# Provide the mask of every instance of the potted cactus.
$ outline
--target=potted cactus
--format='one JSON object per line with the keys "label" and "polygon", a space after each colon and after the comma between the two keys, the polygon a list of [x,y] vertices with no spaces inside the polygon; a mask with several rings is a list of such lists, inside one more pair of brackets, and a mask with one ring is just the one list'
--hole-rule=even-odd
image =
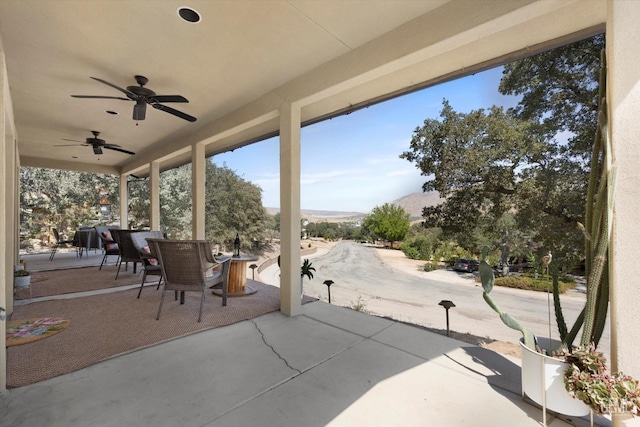
{"label": "potted cactus", "polygon": [[[521,371],[522,393],[543,407],[543,425],[546,425],[546,410],[549,409],[555,412],[573,416],[584,416],[589,414],[589,408],[583,403],[572,398],[565,388],[563,380],[563,375],[569,365],[562,360],[548,356],[544,354],[554,345],[545,338],[537,338],[519,322],[509,314],[501,310],[494,301],[490,294],[495,281],[493,270],[486,260],[488,248],[484,247],[482,253],[479,269],[483,290],[483,298],[492,309],[497,312],[505,325],[521,332],[522,336],[520,343],[523,351]],[[558,277],[554,276],[554,280]]]}
{"label": "potted cactus", "polygon": [[[600,370],[589,370],[587,360],[593,361],[594,354],[604,329],[609,301],[609,245],[611,233],[612,205],[615,176],[615,167],[612,163],[610,154],[612,149],[608,133],[607,110],[605,95],[606,71],[605,57],[603,50],[600,77],[598,126],[592,152],[584,224],[578,224],[585,236],[585,246],[587,293],[585,306],[571,329],[567,328],[560,304],[558,288],[558,273],[552,270],[555,315],[561,341],[553,343],[548,340],[536,337],[508,314],[500,310],[490,295],[495,279],[491,268],[486,260],[488,249],[484,248],[479,270],[483,288],[483,297],[493,310],[497,312],[506,325],[521,332],[523,336],[520,341],[523,349],[522,370],[522,389],[524,394],[543,406],[546,426],[546,408],[568,415],[582,416],[588,414],[590,409],[598,414],[617,413],[620,406],[613,402],[616,396],[625,396],[625,402],[631,401],[628,412],[635,414],[639,401],[637,397],[638,383],[621,373],[607,375]],[[574,347],[574,342],[581,328],[582,333],[579,345]],[[593,398],[594,390],[601,394],[599,401]],[[609,398],[610,405],[603,404]],[[558,357],[547,356],[554,354]]]}

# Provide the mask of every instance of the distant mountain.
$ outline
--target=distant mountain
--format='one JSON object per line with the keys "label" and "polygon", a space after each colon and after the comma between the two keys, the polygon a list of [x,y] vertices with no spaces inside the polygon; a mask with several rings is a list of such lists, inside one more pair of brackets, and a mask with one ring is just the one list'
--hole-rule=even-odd
{"label": "distant mountain", "polygon": [[[417,220],[422,218],[422,208],[429,206],[433,206],[441,203],[445,200],[440,198],[437,192],[431,192],[429,193],[412,193],[390,202],[401,207],[410,214],[411,220]],[[361,220],[370,213],[318,210],[309,210],[301,209],[301,216],[311,222],[325,221],[330,222],[357,222]],[[266,207],[267,212],[271,215],[275,215],[276,213],[281,212],[279,208]]]}
{"label": "distant mountain", "polygon": [[[317,222],[321,221],[332,222],[358,222],[368,214],[357,212],[331,211],[301,209],[301,216],[311,222]],[[281,212],[279,208],[266,207],[267,212],[271,215],[275,215],[276,213]]]}
{"label": "distant mountain", "polygon": [[422,219],[422,212],[423,208],[437,205],[445,201],[445,199],[439,197],[438,192],[431,192],[427,193],[412,193],[395,200],[390,203],[401,207],[410,214],[411,221],[412,220]]}

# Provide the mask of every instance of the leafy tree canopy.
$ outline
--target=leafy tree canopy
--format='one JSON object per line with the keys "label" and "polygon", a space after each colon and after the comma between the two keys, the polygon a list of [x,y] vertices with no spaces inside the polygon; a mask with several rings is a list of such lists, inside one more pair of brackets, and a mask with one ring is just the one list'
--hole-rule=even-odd
{"label": "leafy tree canopy", "polygon": [[505,65],[499,91],[506,95],[521,95],[522,99],[512,112],[521,119],[532,121],[541,125],[543,133],[550,139],[561,132],[570,132],[569,144],[562,146],[569,156],[577,156],[584,160],[590,155],[597,122],[598,90],[598,79],[601,62],[599,53],[605,46],[605,35],[602,34],[548,51]]}
{"label": "leafy tree canopy", "polygon": [[410,228],[410,214],[405,211],[402,207],[388,203],[383,204],[385,205],[375,207],[369,215],[364,218],[364,223],[365,227],[379,237],[391,242],[403,240]]}
{"label": "leafy tree canopy", "polygon": [[266,236],[266,231],[267,224],[274,224],[262,204],[262,190],[256,185],[239,177],[236,173],[225,165],[221,167],[209,161],[206,166],[206,212],[205,231],[207,239],[224,244],[232,244],[237,232],[240,234],[242,245],[247,245],[252,241],[263,241]]}
{"label": "leafy tree canopy", "polygon": [[[499,107],[475,110],[465,114],[455,112],[445,99],[439,119],[428,119],[414,131],[409,150],[399,156],[414,163],[429,180],[423,186],[424,191],[436,190],[447,200],[441,205],[424,209],[425,225],[441,227],[446,238],[453,238],[467,250],[476,250],[488,237],[498,249],[504,242],[504,236],[508,234],[510,247],[522,246],[523,241],[513,242],[514,238],[525,239],[530,250],[541,252],[550,250],[571,263],[583,255],[583,237],[576,225],[584,216],[588,163],[597,117],[598,70],[600,65],[600,50],[604,43],[604,35],[596,37],[526,58],[505,66],[500,91],[504,94],[521,95],[522,99],[515,108],[505,111]],[[506,213],[515,214],[515,224],[500,222]]]}
{"label": "leafy tree canopy", "polygon": [[[530,122],[520,120],[499,107],[492,107],[488,111],[481,109],[465,114],[455,112],[445,99],[439,119],[426,119],[423,127],[415,129],[409,151],[402,153],[400,157],[415,163],[424,175],[434,177],[423,185],[424,192],[434,190],[447,199],[445,203],[424,209],[423,214],[428,225],[442,228],[446,236],[457,236],[460,241],[469,237],[477,227],[482,227],[487,219],[494,220],[501,217],[503,213],[514,208],[523,177],[530,169],[544,164],[552,149],[535,132]],[[469,248],[472,242],[466,242],[465,247]]]}
{"label": "leafy tree canopy", "polygon": [[20,171],[20,221],[21,235],[26,238],[47,238],[50,234],[52,228],[57,228],[62,234],[64,238],[72,238],[69,234],[82,225],[98,225],[110,221],[112,217],[104,219],[101,215],[98,208],[102,194],[106,195],[112,206],[111,212],[117,212],[119,204],[117,196],[118,192],[118,180],[115,176],[65,171],[49,169],[22,167]]}
{"label": "leafy tree canopy", "polygon": [[[119,210],[118,189],[119,179],[114,176],[24,167],[20,171],[20,191],[22,215],[21,230],[24,237],[42,238],[48,235],[52,227],[56,227],[69,237],[79,226],[92,226],[117,222]],[[231,243],[238,232],[247,247],[253,240],[262,240],[266,237],[265,228],[275,228],[274,221],[262,206],[261,191],[259,187],[243,179],[226,166],[220,167],[207,161],[206,206],[206,237],[218,243]],[[160,179],[161,229],[168,232],[173,238],[190,238],[192,217],[191,168],[190,164],[163,172]],[[149,227],[149,179],[135,179],[128,183],[129,201],[129,225],[133,228]],[[101,195],[107,194],[111,206],[111,215],[107,218],[102,217],[98,210]]]}
{"label": "leafy tree canopy", "polygon": [[192,179],[192,168],[190,163],[180,167],[168,170],[161,173],[160,180],[160,221],[161,229],[168,231],[173,238],[184,239],[189,239],[192,235],[192,191],[191,187]]}
{"label": "leafy tree canopy", "polygon": [[353,223],[349,222],[338,222],[340,223],[323,221],[318,223],[311,222],[305,225],[304,229],[309,237],[320,237],[327,240],[348,239],[356,239],[360,238],[360,228]]}

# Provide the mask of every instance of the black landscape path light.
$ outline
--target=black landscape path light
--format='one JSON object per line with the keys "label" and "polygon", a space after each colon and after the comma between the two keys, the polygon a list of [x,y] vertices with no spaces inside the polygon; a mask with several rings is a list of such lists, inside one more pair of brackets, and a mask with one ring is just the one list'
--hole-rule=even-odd
{"label": "black landscape path light", "polygon": [[456,306],[455,305],[452,301],[447,300],[443,300],[438,304],[444,307],[446,311],[446,322],[447,336],[450,337],[449,318],[449,309]]}
{"label": "black landscape path light", "polygon": [[255,280],[255,268],[259,267],[255,264],[251,264],[249,267],[251,270],[252,268],[252,280]]}
{"label": "black landscape path light", "polygon": [[325,280],[323,283],[327,286],[328,290],[328,300],[329,304],[331,303],[330,288],[330,287],[334,282],[331,280]]}

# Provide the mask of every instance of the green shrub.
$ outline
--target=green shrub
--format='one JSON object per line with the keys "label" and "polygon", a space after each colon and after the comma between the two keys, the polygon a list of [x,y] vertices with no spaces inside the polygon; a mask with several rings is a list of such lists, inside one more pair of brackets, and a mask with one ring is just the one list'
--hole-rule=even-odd
{"label": "green shrub", "polygon": [[[537,279],[529,275],[512,275],[505,277],[497,277],[495,280],[495,285],[500,286],[519,289],[530,290],[541,292],[552,292],[552,283],[550,279],[540,277]],[[559,293],[565,293],[568,289],[572,289],[576,286],[575,281],[564,276],[559,282]]]}
{"label": "green shrub", "polygon": [[443,266],[437,264],[437,263],[432,262],[428,262],[424,264],[423,269],[426,272],[428,272],[443,268]]}
{"label": "green shrub", "polygon": [[432,248],[431,241],[427,237],[423,236],[417,236],[404,241],[400,247],[400,248],[408,258],[412,259],[421,260],[431,260]]}

